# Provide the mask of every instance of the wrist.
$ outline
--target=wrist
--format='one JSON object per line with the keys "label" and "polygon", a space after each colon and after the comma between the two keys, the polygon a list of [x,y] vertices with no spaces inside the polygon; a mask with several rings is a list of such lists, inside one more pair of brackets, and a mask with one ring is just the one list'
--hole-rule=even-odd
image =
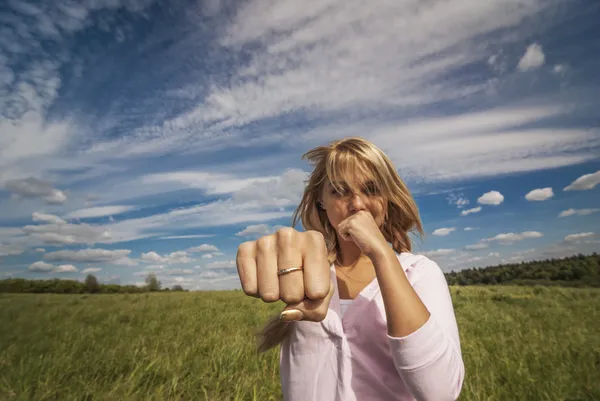
{"label": "wrist", "polygon": [[368,255],[367,255],[369,258],[375,265],[382,262],[384,260],[388,259],[392,257],[395,257],[395,251],[386,243],[385,245],[375,250]]}

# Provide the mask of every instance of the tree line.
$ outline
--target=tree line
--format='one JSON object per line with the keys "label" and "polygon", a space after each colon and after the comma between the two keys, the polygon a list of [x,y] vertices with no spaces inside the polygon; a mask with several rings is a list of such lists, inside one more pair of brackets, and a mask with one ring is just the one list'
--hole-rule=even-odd
{"label": "tree line", "polygon": [[88,274],[83,282],[75,280],[56,279],[38,280],[31,280],[20,278],[12,278],[0,280],[0,293],[57,293],[61,294],[108,293],[137,293],[167,291],[187,291],[180,285],[175,285],[170,288],[164,287],[155,274],[151,273],[145,277],[145,285],[141,286],[131,285],[103,284],[98,281],[97,277],[92,274]]}
{"label": "tree line", "polygon": [[[444,273],[448,284],[461,286],[470,285],[545,285],[579,287],[600,287],[600,255],[594,253],[588,256],[580,254],[571,257],[560,259],[551,259],[466,269]],[[94,293],[137,293],[167,291],[187,291],[180,285],[176,285],[170,288],[163,286],[154,273],[149,273],[145,279],[145,285],[141,286],[131,285],[101,284],[93,274],[88,274],[84,281],[58,279],[38,280],[31,280],[20,278],[12,278],[0,280],[0,293],[54,293],[71,294]]]}
{"label": "tree line", "polygon": [[471,268],[445,273],[446,279],[449,285],[492,285],[496,284],[513,285],[538,285],[580,287],[600,287],[600,256],[595,252],[590,255],[580,254],[561,259],[549,259],[476,268]]}

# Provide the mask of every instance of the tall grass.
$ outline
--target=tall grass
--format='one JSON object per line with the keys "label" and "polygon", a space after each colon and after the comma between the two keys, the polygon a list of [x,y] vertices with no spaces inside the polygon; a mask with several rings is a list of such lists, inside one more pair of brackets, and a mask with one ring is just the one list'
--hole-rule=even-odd
{"label": "tall grass", "polygon": [[[281,400],[278,366],[278,349],[259,356],[255,352],[255,333],[270,315],[282,309],[281,303],[269,304],[246,296],[240,291],[101,295],[3,294],[0,298],[0,400]],[[600,290],[535,287],[453,287],[452,291],[460,332],[467,375],[460,400],[600,400]]]}

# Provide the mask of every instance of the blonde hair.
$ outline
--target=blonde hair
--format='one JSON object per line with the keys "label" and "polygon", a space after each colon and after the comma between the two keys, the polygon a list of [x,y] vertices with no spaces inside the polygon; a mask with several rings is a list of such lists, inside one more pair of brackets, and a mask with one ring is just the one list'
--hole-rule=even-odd
{"label": "blonde hair", "polygon": [[[408,232],[417,231],[420,235],[424,235],[417,205],[406,185],[400,177],[390,160],[377,146],[361,137],[347,137],[332,142],[325,146],[320,146],[310,150],[303,155],[301,159],[308,159],[314,168],[307,181],[303,196],[293,215],[292,228],[296,225],[299,216],[305,230],[313,230],[321,232],[325,239],[328,255],[328,263],[332,263],[337,259],[339,251],[336,232],[328,219],[326,212],[317,206],[325,180],[329,180],[336,190],[341,191],[336,183],[345,182],[354,193],[358,193],[351,178],[359,174],[374,177],[380,194],[387,203],[384,207],[384,221],[381,229],[385,238],[397,253],[410,252],[412,248]],[[276,315],[270,320],[259,334],[258,345],[258,352],[265,352],[281,343],[288,335],[291,323],[282,322]]]}

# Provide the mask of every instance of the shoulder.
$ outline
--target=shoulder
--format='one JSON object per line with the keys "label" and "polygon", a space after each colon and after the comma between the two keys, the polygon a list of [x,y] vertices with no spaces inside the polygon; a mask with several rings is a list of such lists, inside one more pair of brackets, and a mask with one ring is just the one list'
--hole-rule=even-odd
{"label": "shoulder", "polygon": [[397,256],[401,265],[407,276],[412,277],[411,281],[415,281],[424,277],[444,277],[444,273],[438,263],[424,255],[416,254],[409,252],[403,252],[397,255]]}

